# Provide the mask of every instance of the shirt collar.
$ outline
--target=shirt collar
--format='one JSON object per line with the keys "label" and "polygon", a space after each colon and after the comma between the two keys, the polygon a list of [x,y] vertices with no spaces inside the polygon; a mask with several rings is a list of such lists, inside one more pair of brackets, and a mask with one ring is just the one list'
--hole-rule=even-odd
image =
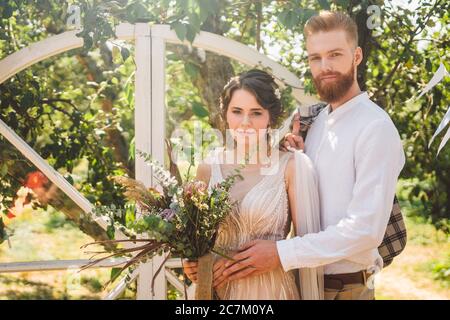
{"label": "shirt collar", "polygon": [[344,116],[346,114],[356,106],[362,102],[362,101],[369,100],[369,97],[367,92],[364,91],[359,94],[346,102],[337,108],[337,109],[330,113],[331,107],[329,103],[326,108],[327,119],[332,121],[331,122],[333,123]]}

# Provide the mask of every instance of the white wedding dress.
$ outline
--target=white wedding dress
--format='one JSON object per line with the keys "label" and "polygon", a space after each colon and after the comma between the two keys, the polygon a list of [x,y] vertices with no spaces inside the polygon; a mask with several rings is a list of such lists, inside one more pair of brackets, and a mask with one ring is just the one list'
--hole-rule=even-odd
{"label": "white wedding dress", "polygon": [[[281,240],[286,238],[290,230],[291,223],[287,190],[285,182],[285,169],[290,158],[294,157],[294,153],[280,152],[278,161],[271,174],[263,175],[260,169],[255,165],[251,168],[241,169],[243,180],[238,179],[231,189],[230,194],[233,201],[238,201],[231,213],[222,224],[219,230],[215,249],[225,253],[231,255],[249,241],[259,239]],[[295,272],[285,272],[281,266],[273,271],[228,282],[216,291],[219,298],[225,300],[262,300],[266,299],[281,300],[300,299],[300,293],[295,278]],[[211,167],[211,174],[209,184],[210,188],[232,173],[237,166],[222,164],[223,151],[216,150],[207,160]],[[306,286],[300,285],[301,290],[307,290],[303,299],[321,299],[320,290],[316,288],[318,278],[314,270],[306,270],[307,274],[300,272],[299,278],[304,280]],[[316,224],[312,227],[315,231],[319,231],[321,227]],[[305,219],[296,220],[301,222],[308,223]],[[305,233],[298,229],[297,234]],[[303,211],[310,209],[303,207]],[[318,216],[318,211],[313,213]]]}

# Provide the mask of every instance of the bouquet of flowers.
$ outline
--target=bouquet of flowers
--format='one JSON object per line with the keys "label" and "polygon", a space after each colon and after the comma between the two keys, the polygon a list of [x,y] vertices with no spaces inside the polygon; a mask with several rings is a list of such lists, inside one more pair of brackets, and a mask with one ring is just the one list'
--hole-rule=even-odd
{"label": "bouquet of flowers", "polygon": [[[209,189],[204,182],[192,180],[184,183],[178,181],[161,165],[157,161],[153,161],[150,155],[137,151],[153,169],[153,174],[162,191],[152,188],[146,188],[143,183],[133,179],[121,176],[114,177],[115,181],[125,188],[124,195],[132,205],[122,209],[113,207],[97,207],[94,211],[95,215],[105,217],[109,222],[108,233],[112,240],[92,242],[82,247],[86,247],[95,244],[119,244],[125,242],[143,244],[138,246],[117,249],[103,257],[93,260],[81,269],[86,269],[110,257],[131,255],[131,257],[109,282],[113,280],[127,268],[132,268],[141,262],[151,258],[158,254],[169,253],[163,263],[169,258],[171,254],[186,259],[199,261],[199,269],[211,270],[203,279],[199,279],[196,295],[198,299],[207,299],[211,297],[212,287],[212,265],[211,252],[224,256],[219,252],[214,251],[214,246],[219,226],[230,211],[233,204],[229,196],[229,191],[235,180],[242,177],[239,173],[239,168],[223,181]],[[114,231],[117,228],[129,236],[130,240],[114,240]],[[106,250],[95,254],[107,254]],[[161,266],[153,277],[161,270]]]}

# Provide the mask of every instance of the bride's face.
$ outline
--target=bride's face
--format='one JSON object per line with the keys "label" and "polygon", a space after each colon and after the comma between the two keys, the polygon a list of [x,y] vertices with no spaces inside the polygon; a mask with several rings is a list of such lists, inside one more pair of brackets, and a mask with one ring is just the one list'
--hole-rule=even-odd
{"label": "bride's face", "polygon": [[270,118],[269,111],[263,108],[258,102],[255,96],[247,90],[239,89],[234,91],[229,104],[226,115],[228,126],[234,139],[239,143],[243,143],[247,146],[251,143],[257,141],[258,133],[263,132],[259,130],[267,130],[270,122]]}

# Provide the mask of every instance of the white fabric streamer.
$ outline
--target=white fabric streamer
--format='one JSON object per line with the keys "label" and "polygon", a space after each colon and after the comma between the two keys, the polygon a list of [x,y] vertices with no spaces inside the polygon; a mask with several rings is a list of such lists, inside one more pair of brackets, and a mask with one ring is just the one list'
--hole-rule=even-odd
{"label": "white fabric streamer", "polygon": [[449,127],[439,146],[438,151],[436,156],[438,156],[439,153],[449,139],[450,137],[450,127]]}
{"label": "white fabric streamer", "polygon": [[450,75],[442,62],[441,63],[431,79],[427,84],[422,90],[422,91],[416,99],[418,99],[433,88],[436,85],[446,76]]}
{"label": "white fabric streamer", "polygon": [[443,79],[444,77],[449,75],[449,74],[445,67],[443,63],[441,62],[439,67],[437,71],[435,73],[432,78],[427,84],[420,94],[417,98],[418,99],[424,95],[425,93],[429,91]]}
{"label": "white fabric streamer", "polygon": [[[450,121],[450,106],[447,111],[444,116],[444,117],[436,130],[436,131],[431,138],[430,143],[428,143],[428,147],[429,149],[431,145],[436,137],[447,125]],[[438,155],[441,148],[441,146],[439,146],[439,148]],[[448,138],[446,139],[444,143],[447,142]],[[444,138],[442,141],[444,141],[445,137]],[[441,141],[441,144],[443,147],[442,143]],[[447,136],[447,135],[448,134],[444,135]]]}
{"label": "white fabric streamer", "polygon": [[[297,208],[296,216],[297,220],[296,233],[297,236],[302,236],[308,233],[316,233],[321,231],[320,220],[320,206],[317,181],[314,167],[308,156],[303,153],[303,151],[290,148],[295,154],[295,161],[296,175],[295,180],[297,192],[296,197]],[[303,268],[299,269],[300,283],[300,289],[303,300],[324,300],[324,277],[323,266],[316,268]]]}
{"label": "white fabric streamer", "polygon": [[430,148],[431,145],[435,138],[447,125],[450,121],[450,106],[447,111],[437,129],[431,139],[428,146]]}

